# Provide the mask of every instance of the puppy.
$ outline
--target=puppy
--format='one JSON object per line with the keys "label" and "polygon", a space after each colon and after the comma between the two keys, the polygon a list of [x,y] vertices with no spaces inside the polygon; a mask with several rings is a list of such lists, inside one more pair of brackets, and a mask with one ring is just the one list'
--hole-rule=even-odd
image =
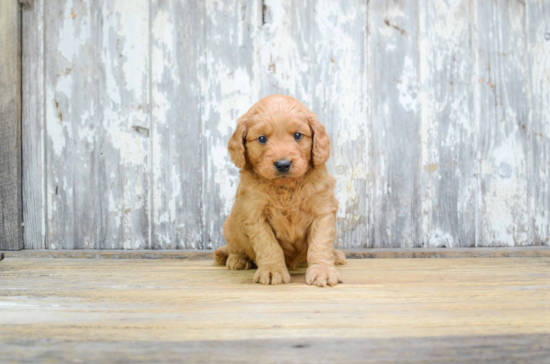
{"label": "puppy", "polygon": [[336,215],[338,203],[334,195],[335,180],[327,171],[325,164],[330,155],[330,141],[323,125],[316,119],[316,115],[298,101],[290,96],[272,95],[256,103],[248,112],[238,119],[237,127],[228,144],[229,153],[232,160],[240,170],[240,182],[232,210],[223,227],[227,245],[215,251],[216,262],[233,270],[257,268],[252,281],[264,284],[279,284],[291,282],[287,267],[295,268],[299,264],[307,261],[306,284],[322,286],[333,286],[343,281],[334,264],[346,264],[345,255],[332,247],[336,232]]}

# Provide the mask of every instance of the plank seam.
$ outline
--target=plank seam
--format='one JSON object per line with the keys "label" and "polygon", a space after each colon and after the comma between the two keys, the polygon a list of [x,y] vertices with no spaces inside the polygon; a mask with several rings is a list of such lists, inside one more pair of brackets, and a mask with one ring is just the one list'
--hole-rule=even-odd
{"label": "plank seam", "polygon": [[42,46],[43,50],[42,75],[43,80],[42,83],[43,121],[43,130],[42,134],[43,138],[42,142],[43,156],[43,173],[44,177],[43,180],[44,226],[44,246],[46,249],[50,248],[49,237],[48,193],[48,174],[47,172],[48,168],[47,164],[48,160],[47,149],[47,130],[46,93],[46,72],[47,68],[46,45],[46,8],[45,4],[46,0],[42,4]]}
{"label": "plank seam", "polygon": [[535,168],[533,148],[535,143],[533,124],[533,111],[531,75],[531,64],[529,60],[530,39],[529,34],[530,25],[529,20],[529,1],[523,2],[524,8],[524,44],[525,50],[524,61],[526,64],[526,75],[525,79],[527,84],[527,105],[528,109],[527,116],[529,126],[528,130],[529,134],[528,153],[528,157],[529,161],[527,165],[528,171],[527,175],[528,187],[528,213],[529,219],[528,223],[529,229],[529,241],[534,245],[538,244],[535,238],[535,187],[534,178]]}
{"label": "plank seam", "polygon": [[153,68],[152,49],[152,43],[153,39],[152,32],[152,13],[151,0],[148,0],[148,36],[149,40],[148,47],[148,105],[148,123],[149,129],[148,152],[148,161],[147,159],[148,167],[148,204],[148,246],[150,249],[153,245],[153,210],[154,206],[153,193],[154,190],[153,185],[154,181],[152,164],[153,156],[153,143],[154,129],[152,113],[153,108],[152,97],[152,72]]}
{"label": "plank seam", "polygon": [[477,0],[473,0],[471,4],[473,8],[473,23],[474,25],[472,33],[472,57],[473,55],[472,73],[473,81],[472,79],[474,97],[473,106],[475,137],[474,143],[476,172],[475,178],[476,182],[475,203],[474,243],[474,247],[477,248],[481,238],[480,215],[480,206],[481,182],[480,178],[481,170],[481,159],[479,147],[480,123],[480,106],[479,104],[480,86],[478,81],[479,77],[479,71],[478,66],[479,58],[478,51],[477,26],[476,26],[478,17],[477,6],[478,5]]}

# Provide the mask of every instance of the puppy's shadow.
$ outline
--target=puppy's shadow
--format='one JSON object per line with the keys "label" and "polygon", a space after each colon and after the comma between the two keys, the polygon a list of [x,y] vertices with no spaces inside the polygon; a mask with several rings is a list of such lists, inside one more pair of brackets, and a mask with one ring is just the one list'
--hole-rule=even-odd
{"label": "puppy's shadow", "polygon": [[289,273],[291,277],[291,281],[290,284],[294,283],[305,284],[305,274],[308,267],[307,263],[303,263],[294,268],[288,267]]}
{"label": "puppy's shadow", "polygon": [[[305,274],[308,267],[307,263],[303,263],[294,268],[288,266],[288,270],[291,277],[290,285],[295,283],[300,284],[305,284]],[[252,278],[258,267],[254,264],[251,269],[243,270],[228,270],[231,272],[230,276],[234,276],[230,279],[233,280],[239,278],[243,279],[240,283],[252,283]],[[226,267],[220,266],[216,267],[228,269]]]}

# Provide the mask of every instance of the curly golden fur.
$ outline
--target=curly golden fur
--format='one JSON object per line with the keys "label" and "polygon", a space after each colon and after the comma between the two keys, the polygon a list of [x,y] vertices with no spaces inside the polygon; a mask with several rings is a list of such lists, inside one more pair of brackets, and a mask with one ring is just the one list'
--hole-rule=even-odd
{"label": "curly golden fur", "polygon": [[257,268],[252,281],[267,284],[290,283],[290,277],[287,266],[293,268],[307,261],[306,284],[322,286],[333,286],[343,281],[334,264],[345,264],[345,258],[342,252],[332,247],[336,232],[335,222],[338,203],[334,195],[335,180],[327,171],[325,164],[330,155],[330,142],[324,127],[317,119],[315,114],[291,96],[273,95],[259,101],[245,114],[239,118],[236,129],[229,141],[228,149],[232,160],[240,170],[240,182],[232,210],[224,225],[224,235],[228,245],[216,250],[216,261],[233,270]]}

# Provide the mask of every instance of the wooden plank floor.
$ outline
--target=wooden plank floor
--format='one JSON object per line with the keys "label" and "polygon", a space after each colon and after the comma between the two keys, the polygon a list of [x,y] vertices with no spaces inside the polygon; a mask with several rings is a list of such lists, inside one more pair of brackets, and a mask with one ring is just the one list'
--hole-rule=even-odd
{"label": "wooden plank floor", "polygon": [[210,262],[167,259],[44,259],[7,257],[0,264],[0,362],[177,362],[252,362],[256,363],[353,362],[509,362],[550,363],[550,258],[398,259],[350,260],[349,265],[339,268],[346,283],[332,288],[321,288],[304,285],[304,268],[291,272],[292,284],[280,286],[265,286],[250,283],[254,271],[231,272]]}

